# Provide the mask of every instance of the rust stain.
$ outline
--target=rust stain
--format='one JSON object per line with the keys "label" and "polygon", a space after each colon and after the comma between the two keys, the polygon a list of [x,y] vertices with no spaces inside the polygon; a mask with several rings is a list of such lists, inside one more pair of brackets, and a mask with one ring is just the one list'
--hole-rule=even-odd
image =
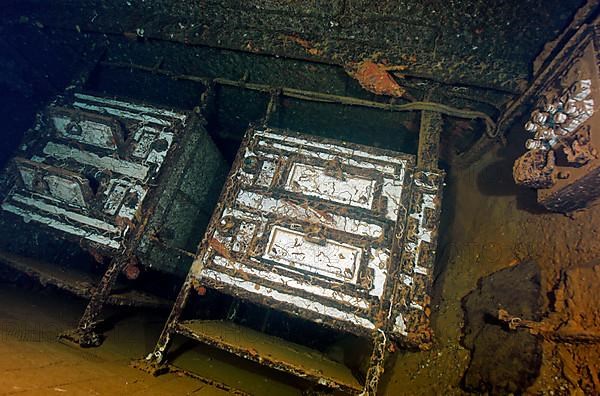
{"label": "rust stain", "polygon": [[207,291],[205,287],[203,286],[197,286],[196,289],[196,291],[199,296],[203,296],[206,295]]}
{"label": "rust stain", "polygon": [[215,238],[211,238],[209,242],[209,245],[216,253],[229,260],[233,258],[232,257],[231,254],[229,250],[225,245]]}
{"label": "rust stain", "polygon": [[398,84],[390,74],[389,71],[397,71],[406,69],[406,66],[388,66],[374,62],[370,60],[366,60],[358,63],[351,63],[346,66],[347,73],[358,81],[362,87],[371,92],[376,94],[397,97],[405,96],[406,90]]}
{"label": "rust stain", "polygon": [[318,56],[322,55],[323,51],[319,49],[311,42],[298,36],[294,35],[283,35],[284,41],[289,41],[294,43],[300,46],[306,50],[308,54],[314,56]]}
{"label": "rust stain", "polygon": [[134,280],[138,278],[141,272],[139,265],[136,259],[132,257],[131,259],[123,270],[124,275],[130,280]]}

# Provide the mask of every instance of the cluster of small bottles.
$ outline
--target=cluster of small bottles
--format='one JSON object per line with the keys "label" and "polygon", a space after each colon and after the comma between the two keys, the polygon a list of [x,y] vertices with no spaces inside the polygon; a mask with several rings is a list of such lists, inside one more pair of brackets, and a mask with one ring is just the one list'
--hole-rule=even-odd
{"label": "cluster of small bottles", "polygon": [[526,131],[535,134],[534,138],[526,141],[525,146],[528,150],[537,149],[543,149],[548,150],[555,146],[560,139],[569,135],[588,119],[594,113],[594,103],[593,99],[588,97],[591,95],[591,80],[579,80],[563,93],[563,95],[545,104],[541,110],[537,109],[532,112],[530,120],[524,126]]}

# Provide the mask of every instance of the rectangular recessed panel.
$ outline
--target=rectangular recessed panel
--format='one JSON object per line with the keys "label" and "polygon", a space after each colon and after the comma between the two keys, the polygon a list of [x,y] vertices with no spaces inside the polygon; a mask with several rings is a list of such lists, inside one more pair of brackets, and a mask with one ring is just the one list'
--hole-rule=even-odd
{"label": "rectangular recessed panel", "polygon": [[375,181],[371,179],[340,173],[336,176],[327,174],[326,169],[321,167],[299,163],[293,163],[286,185],[287,190],[343,204],[370,209],[372,205],[375,186]]}
{"label": "rectangular recessed panel", "polygon": [[114,136],[116,132],[112,129],[110,125],[90,120],[86,120],[76,121],[65,115],[53,115],[51,119],[55,128],[61,137],[92,145],[103,148],[112,149],[117,148]]}
{"label": "rectangular recessed panel", "polygon": [[356,271],[362,255],[361,249],[352,245],[341,243],[331,240],[312,237],[305,233],[290,230],[276,225],[271,231],[266,251],[263,257],[286,265],[291,267],[300,269],[348,282],[356,282]]}

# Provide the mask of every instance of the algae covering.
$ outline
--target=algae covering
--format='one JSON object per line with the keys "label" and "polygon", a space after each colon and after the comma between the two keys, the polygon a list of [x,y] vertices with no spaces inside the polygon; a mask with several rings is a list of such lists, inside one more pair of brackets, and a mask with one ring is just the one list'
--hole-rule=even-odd
{"label": "algae covering", "polygon": [[[193,250],[197,241],[188,241],[191,225],[202,230],[224,179],[227,165],[204,129],[202,120],[194,115],[85,93],[76,93],[58,99],[41,114],[36,125],[28,134],[4,175],[2,218],[6,229],[19,229],[24,224],[30,224],[49,234],[46,238],[39,236],[26,243],[30,256],[43,258],[43,250],[35,242],[39,240],[65,239],[78,243],[101,261],[101,256],[116,257],[133,244],[140,235],[144,237],[140,252],[149,253],[151,246],[160,243],[172,249],[157,256],[146,255],[141,264],[164,272],[182,275],[188,268],[178,269],[179,250]],[[14,241],[4,247],[15,251],[24,251]]]}
{"label": "algae covering", "polygon": [[[493,7],[484,1],[433,1],[425,3],[413,0],[368,2],[364,1],[295,1],[263,0],[244,2],[235,0],[198,2],[186,0],[132,0],[127,2],[87,0],[75,3],[62,1],[45,8],[45,13],[34,16],[45,25],[72,29],[75,24],[82,31],[95,31],[130,35],[134,38],[173,40],[192,45],[203,45],[298,58],[305,58],[342,65],[369,59],[384,65],[396,67],[403,74],[429,77],[439,81],[450,81],[468,86],[478,86],[511,92],[520,91],[529,74],[529,65],[535,55],[567,22],[582,1],[569,2],[559,1],[525,3],[512,1]],[[37,1],[19,2],[21,8],[35,9]],[[120,7],[125,7],[126,13],[115,17]]]}
{"label": "algae covering", "polygon": [[187,273],[195,250],[207,225],[226,177],[228,166],[204,128],[202,121],[198,118],[190,128],[191,131],[180,144],[181,154],[176,162],[172,164],[171,173],[164,181],[157,205],[149,221],[147,231],[142,237],[137,252],[143,263],[150,268],[182,277]]}

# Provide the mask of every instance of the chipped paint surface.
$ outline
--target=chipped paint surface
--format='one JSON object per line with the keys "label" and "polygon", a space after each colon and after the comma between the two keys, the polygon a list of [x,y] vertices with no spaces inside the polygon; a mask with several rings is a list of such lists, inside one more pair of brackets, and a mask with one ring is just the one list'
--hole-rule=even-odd
{"label": "chipped paint surface", "polygon": [[321,198],[348,205],[371,209],[373,201],[373,197],[375,181],[366,178],[358,177],[347,177],[340,179],[326,174],[326,169],[322,167],[298,163],[294,163],[290,171],[285,188],[288,190],[310,196]]}
{"label": "chipped paint surface", "polygon": [[[408,334],[404,321],[412,318],[401,314],[417,305],[421,306],[426,296],[415,297],[414,301],[400,301],[395,296],[398,285],[408,290],[421,282],[413,277],[420,274],[420,265],[414,264],[410,272],[399,274],[406,222],[423,218],[417,239],[435,243],[435,233],[429,228],[429,210],[439,210],[439,199],[426,197],[421,206],[411,203],[418,186],[424,180],[413,182],[414,156],[271,129],[258,128],[248,132],[233,166],[220,208],[214,215],[191,271],[202,283],[240,297],[357,334],[370,334],[377,328],[391,330],[397,321],[400,336]],[[415,262],[420,263],[425,255],[421,255]],[[405,249],[419,250],[409,245]]]}
{"label": "chipped paint surface", "polygon": [[315,241],[311,241],[306,233],[295,231],[283,227],[275,226],[271,229],[266,249],[262,258],[285,264],[293,268],[298,268],[313,273],[336,279],[340,281],[356,283],[358,265],[362,255],[362,248],[326,239]]}
{"label": "chipped paint surface", "polygon": [[[400,286],[397,290],[398,296],[388,315],[393,323],[392,332],[397,337],[408,337],[409,342],[423,348],[431,342],[431,335],[428,327],[429,317],[429,292],[432,280],[438,232],[443,177],[443,173],[431,171],[416,171],[413,178],[413,193],[411,199],[410,212],[407,219],[407,233],[405,239],[404,248],[401,253],[398,277]],[[408,292],[401,292],[402,288]]]}
{"label": "chipped paint surface", "polygon": [[16,182],[2,204],[2,209],[20,217],[23,221],[38,223],[68,236],[80,238],[107,249],[122,249],[125,236],[135,224],[137,215],[149,191],[152,181],[156,177],[172,146],[177,131],[182,129],[188,115],[165,109],[87,94],[76,93],[72,104],[51,105],[45,111],[35,129],[37,138],[42,135],[39,151],[23,145],[18,157],[13,160]]}

